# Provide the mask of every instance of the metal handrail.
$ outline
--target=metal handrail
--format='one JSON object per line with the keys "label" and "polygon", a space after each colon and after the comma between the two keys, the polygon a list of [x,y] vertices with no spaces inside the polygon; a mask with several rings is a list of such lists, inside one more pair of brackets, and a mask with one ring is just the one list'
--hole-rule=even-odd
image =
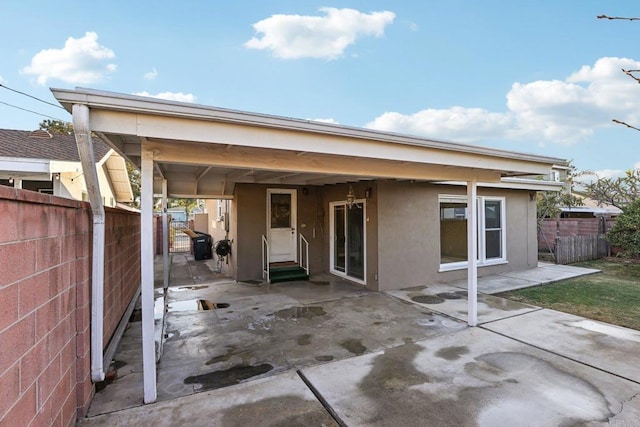
{"label": "metal handrail", "polygon": [[266,283],[270,283],[269,270],[270,260],[270,256],[269,243],[266,237],[262,234],[262,259],[263,279]]}
{"label": "metal handrail", "polygon": [[[309,244],[306,238],[300,233],[299,236],[299,262],[300,266],[304,269],[307,275],[309,275]],[[303,247],[305,251],[305,255],[303,259]]]}

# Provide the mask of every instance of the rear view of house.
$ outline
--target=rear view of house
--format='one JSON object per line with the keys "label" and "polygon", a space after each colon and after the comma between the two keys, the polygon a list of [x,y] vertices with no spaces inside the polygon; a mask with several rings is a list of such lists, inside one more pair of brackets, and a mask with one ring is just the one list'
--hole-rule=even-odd
{"label": "rear view of house", "polygon": [[[54,95],[72,115],[80,152],[93,144],[92,133],[141,169],[141,239],[142,321],[145,403],[156,400],[156,382],[153,309],[153,196],[162,196],[164,216],[168,197],[218,200],[219,209],[209,223],[209,233],[228,242],[226,273],[237,280],[269,280],[277,267],[297,265],[307,273],[333,274],[374,291],[390,290],[468,277],[468,324],[477,324],[477,276],[537,266],[536,190],[559,190],[563,184],[530,178],[538,176],[548,177],[554,165],[565,164],[563,159],[467,145],[357,128],[86,89],[52,89]],[[97,379],[103,377],[101,353],[92,352],[92,373]],[[94,278],[94,307],[101,307],[100,278]],[[94,239],[94,266],[100,267],[100,239]],[[92,204],[100,199],[94,194],[88,194]],[[83,164],[91,168],[91,159],[82,158]],[[91,333],[99,339],[99,330]]]}

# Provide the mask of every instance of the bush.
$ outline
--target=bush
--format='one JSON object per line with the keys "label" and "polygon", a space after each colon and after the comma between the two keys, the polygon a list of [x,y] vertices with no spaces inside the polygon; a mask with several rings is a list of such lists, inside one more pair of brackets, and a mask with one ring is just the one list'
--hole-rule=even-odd
{"label": "bush", "polygon": [[640,198],[630,204],[624,209],[622,214],[617,217],[616,222],[614,226],[607,235],[607,239],[612,245],[619,246],[623,251],[623,255],[631,257],[635,257],[640,256]]}

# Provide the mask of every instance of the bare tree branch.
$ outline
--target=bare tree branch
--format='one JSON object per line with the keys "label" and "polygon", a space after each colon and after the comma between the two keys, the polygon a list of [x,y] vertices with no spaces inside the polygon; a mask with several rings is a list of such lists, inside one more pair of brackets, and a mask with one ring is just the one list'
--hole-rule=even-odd
{"label": "bare tree branch", "polygon": [[636,17],[620,17],[603,15],[599,15],[598,17],[597,15],[597,19],[619,20],[624,20],[633,21],[640,20],[640,18]]}
{"label": "bare tree branch", "polygon": [[640,77],[635,76],[633,73],[640,73],[640,70],[628,70],[622,69],[623,74],[624,73],[633,79],[640,83]]}
{"label": "bare tree branch", "polygon": [[627,127],[635,130],[640,131],[640,128],[635,127],[623,121],[618,120],[616,119],[612,119],[612,121],[618,124],[620,124]]}

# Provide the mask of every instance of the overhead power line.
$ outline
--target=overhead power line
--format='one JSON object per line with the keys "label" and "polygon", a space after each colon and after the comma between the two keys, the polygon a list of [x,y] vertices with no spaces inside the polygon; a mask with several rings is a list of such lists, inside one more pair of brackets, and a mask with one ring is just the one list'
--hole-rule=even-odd
{"label": "overhead power line", "polygon": [[0,87],[4,88],[8,90],[36,100],[44,103],[64,110],[65,109],[61,106],[57,104],[52,103],[24,92],[19,91],[15,89],[10,88],[4,84],[0,84]]}
{"label": "overhead power line", "polygon": [[63,121],[65,121],[58,118],[41,113],[31,110],[24,108],[11,104],[1,101],[0,100],[0,104],[1,104],[14,108],[28,112],[41,116],[56,120]]}

